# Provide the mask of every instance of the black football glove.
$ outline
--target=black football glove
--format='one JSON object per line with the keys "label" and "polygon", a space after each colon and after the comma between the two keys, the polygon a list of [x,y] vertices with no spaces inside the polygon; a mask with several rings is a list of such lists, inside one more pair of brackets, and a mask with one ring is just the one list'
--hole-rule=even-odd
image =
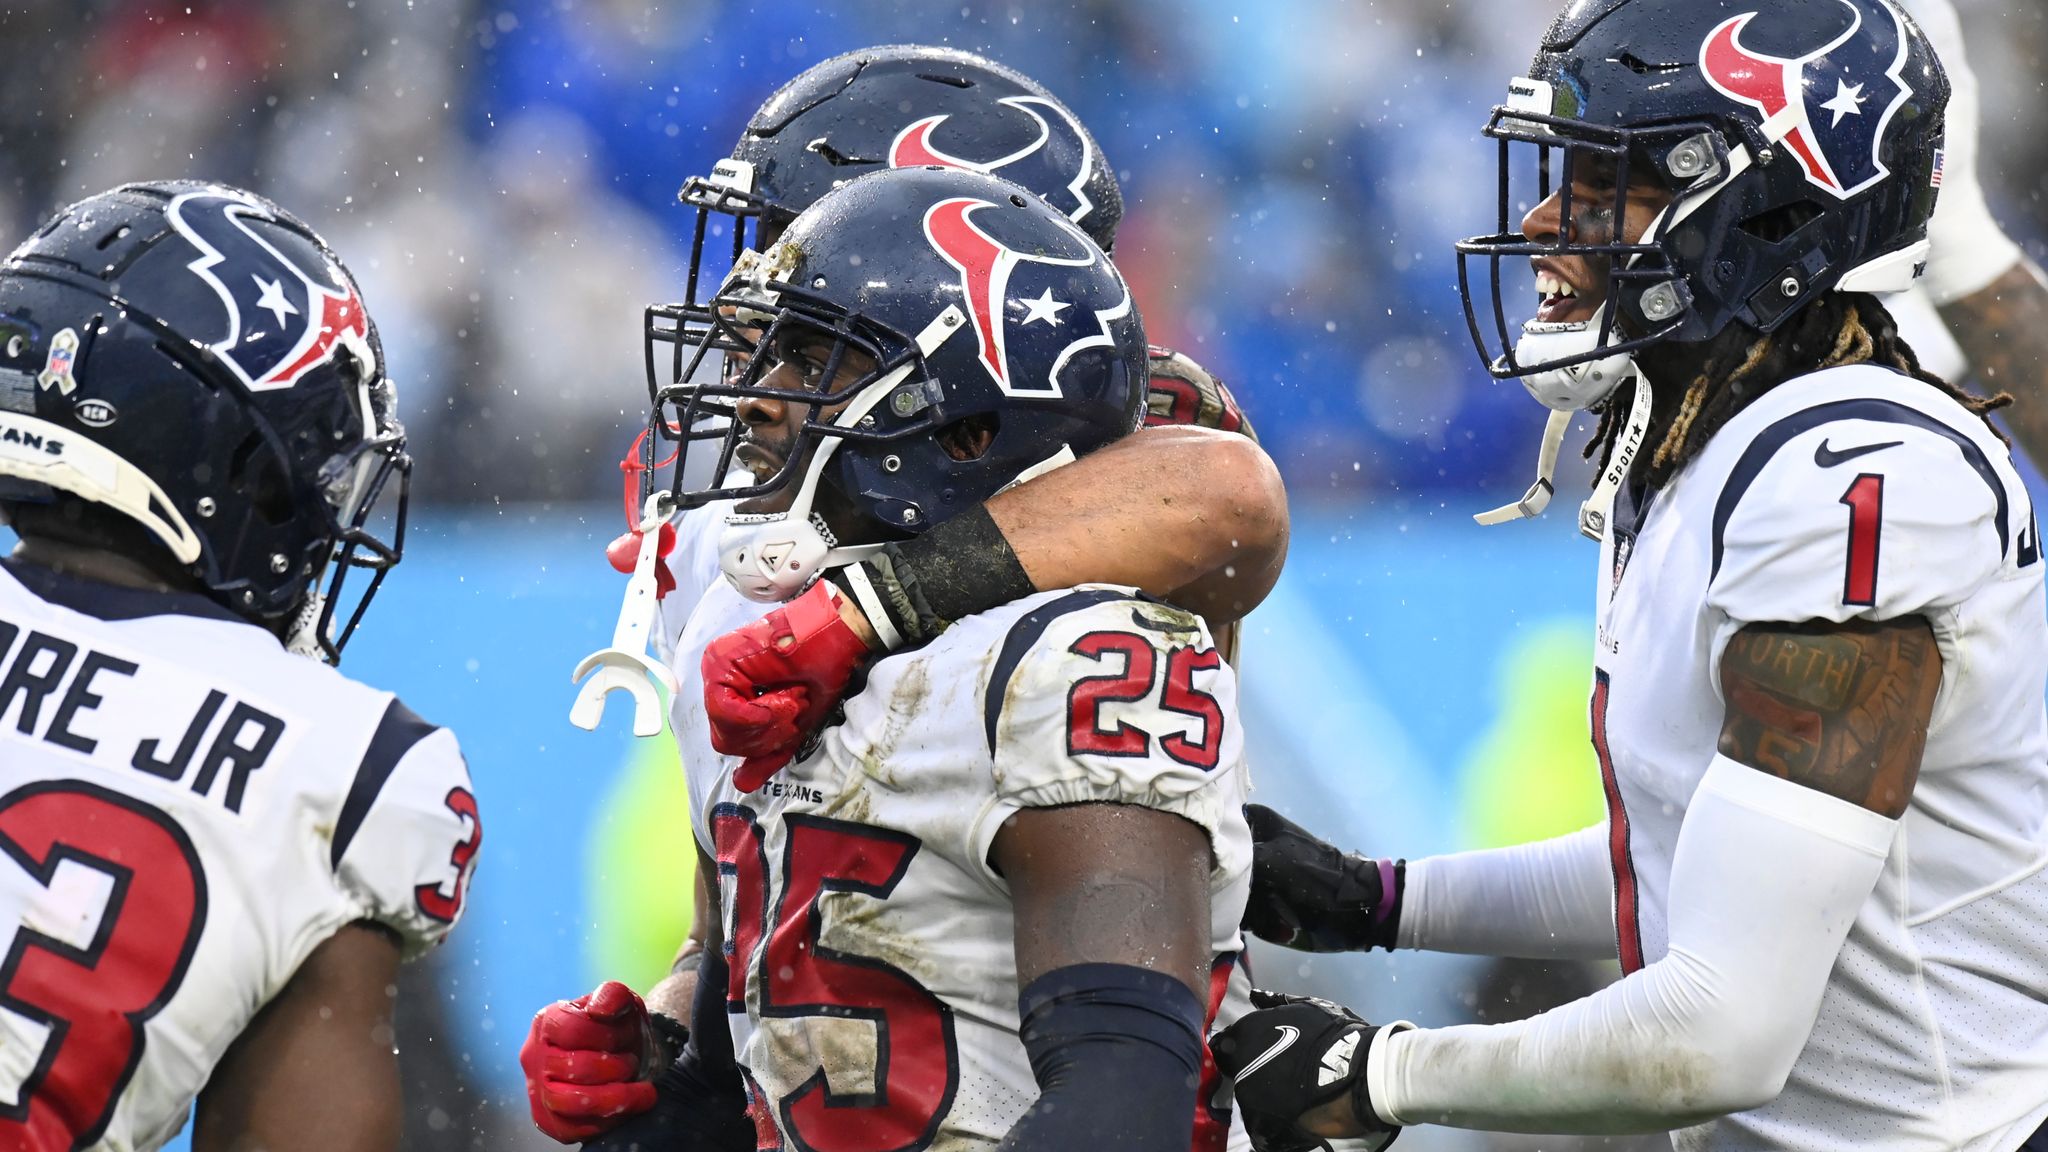
{"label": "black football glove", "polygon": [[1303,1129],[1298,1120],[1309,1111],[1349,1094],[1360,1128],[1343,1138],[1363,1140],[1369,1152],[1387,1148],[1401,1129],[1380,1121],[1369,1097],[1365,1074],[1370,1046],[1386,1028],[1373,1026],[1343,1007],[1325,1000],[1252,990],[1254,1010],[1211,1038],[1210,1047],[1219,1068],[1234,1081],[1235,1101],[1256,1152],[1307,1152],[1330,1147],[1326,1139]]}
{"label": "black football glove", "polygon": [[[1242,925],[1262,939],[1298,950],[1314,952],[1365,951],[1375,946],[1392,949],[1396,939],[1401,891],[1405,876],[1405,862],[1384,862],[1344,853],[1264,805],[1250,804],[1244,810],[1254,841],[1252,887]],[[1392,876],[1391,892],[1383,878]]]}
{"label": "black football glove", "polygon": [[581,1146],[587,1152],[754,1152],[759,1143],[754,1123],[748,1112],[745,1085],[735,1069],[699,1052],[691,1043],[653,1079],[657,1094],[655,1106]]}

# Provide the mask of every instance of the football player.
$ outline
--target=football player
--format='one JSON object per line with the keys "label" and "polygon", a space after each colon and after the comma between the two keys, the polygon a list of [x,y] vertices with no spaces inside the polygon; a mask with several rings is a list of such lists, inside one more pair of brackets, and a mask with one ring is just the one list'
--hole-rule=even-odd
{"label": "football player", "polygon": [[[775,667],[747,666],[764,684],[737,686],[714,722],[764,754],[756,767],[785,761],[835,700],[852,668],[884,645],[855,600],[865,594],[896,640],[1037,591],[1096,581],[1138,585],[1205,614],[1228,654],[1230,626],[1270,589],[1286,547],[1285,492],[1228,390],[1184,355],[1153,347],[1144,431],[952,517],[853,570],[840,565],[811,594],[834,600],[847,628],[811,631]],[[711,176],[690,180],[682,194],[699,212],[686,297],[692,303],[739,251],[771,244],[799,211],[840,182],[899,163],[991,170],[1036,192],[1105,248],[1112,242],[1123,205],[1114,172],[1072,113],[1033,81],[990,61],[954,49],[900,46],[869,49],[828,60],[798,77],[764,104],[733,153]],[[697,916],[673,974],[641,999],[615,983],[537,1014],[522,1054],[534,1118],[541,1129],[565,1141],[591,1137],[652,1104],[655,1030],[689,1017],[706,913],[704,876],[699,875]],[[657,643],[680,676],[696,676],[702,652],[675,644],[705,590],[722,583],[720,551],[729,505],[712,504],[680,516]],[[686,376],[684,315],[702,315],[687,304],[649,310],[650,393]],[[774,684],[785,699],[799,681],[811,718],[749,710],[743,700]],[[1048,305],[1052,314],[1033,323],[1068,328],[1073,312]],[[768,594],[779,598],[804,588],[804,580],[786,579]],[[885,602],[923,616],[889,624]],[[708,745],[684,748],[685,759],[714,754]],[[729,361],[743,364],[749,348],[733,347]],[[1126,493],[1123,501],[1102,501],[1103,489]]]}
{"label": "football player", "polygon": [[[1228,1128],[1199,1039],[1234,968],[1251,845],[1241,807],[1248,786],[1230,672],[1200,618],[1117,586],[1029,594],[871,664],[862,688],[787,767],[701,754],[686,761],[702,870],[721,879],[686,1066],[730,1010],[733,1041],[765,1147],[1066,1149],[1222,1147]],[[746,256],[708,310],[718,339],[752,346],[737,378],[673,391],[683,412],[704,398],[736,398],[724,448],[750,470],[746,485],[686,494],[684,500],[741,499],[735,515],[761,528],[819,525],[836,553],[901,538],[905,523],[946,523],[1047,462],[1086,456],[1135,428],[1145,399],[1145,343],[1129,290],[1096,245],[1046,203],[1001,179],[939,166],[866,175],[823,197],[765,252]],[[724,582],[705,593],[677,646],[691,652],[736,627],[766,631],[758,605]],[[686,749],[711,741],[706,685],[689,675],[677,691],[674,721]],[[706,1127],[704,1093],[668,1090],[643,1123]],[[783,613],[800,630],[814,601],[801,599]],[[1045,300],[1064,307],[1068,323],[1048,323]],[[645,1139],[635,1126],[607,1142]]]}
{"label": "football player", "polygon": [[[333,668],[370,595],[401,556],[408,459],[376,333],[351,276],[310,228],[268,201],[224,185],[179,182],[128,185],[64,208],[0,265],[0,511],[20,541],[0,569],[0,948],[0,1147],[33,1150],[158,1148],[192,1120],[195,1149],[388,1150],[398,1146],[400,1108],[390,992],[399,962],[435,945],[459,917],[482,833],[468,774],[453,735]],[[337,612],[344,575],[368,582],[353,613]],[[372,530],[385,496],[395,508],[389,539]]]}
{"label": "football player", "polygon": [[[1580,521],[1601,539],[1591,732],[1609,807],[1604,823],[1554,841],[1404,864],[1341,855],[1270,813],[1255,814],[1261,854],[1249,921],[1262,936],[1312,948],[1406,947],[1537,958],[1620,958],[1623,979],[1594,995],[1521,1023],[1431,1029],[1369,1025],[1331,1004],[1278,997],[1213,1040],[1242,1110],[1282,1148],[1420,1123],[1544,1133],[1662,1132],[1683,1149],[2017,1149],[2048,1117],[2048,940],[2025,927],[2048,917],[2048,657],[2040,545],[2032,504],[1986,414],[2005,400],[1977,401],[1923,370],[1873,292],[1903,289],[1927,258],[1926,226],[1941,179],[1946,78],[1921,32],[1887,0],[1794,0],[1760,8],[1663,0],[1570,6],[1487,133],[1560,162],[1504,169],[1499,234],[1465,242],[1461,255],[1495,271],[1474,315],[1513,316],[1499,272],[1509,258],[1532,262],[1539,301],[1514,345],[1492,364],[1559,411],[1601,408],[1602,479]],[[1508,193],[1515,171],[1556,175],[1512,234]]]}
{"label": "football player", "polygon": [[[1922,358],[1933,362],[1944,338],[1952,338],[1965,363],[1944,365],[1942,371],[1958,378],[1967,371],[1992,389],[2011,389],[2024,400],[2040,395],[2048,377],[2048,290],[2039,267],[2005,234],[1991,214],[1977,176],[1980,116],[1979,84],[1967,58],[1958,16],[1947,0],[1904,0],[1903,7],[1917,21],[1940,57],[1951,82],[1942,189],[1929,229],[1931,248],[1927,269],[1908,298],[1887,298],[1886,304],[1897,313],[1902,333],[1918,346],[1923,334],[1929,345]],[[2037,464],[2048,463],[2048,402],[2017,405],[2004,416],[2016,439]]]}

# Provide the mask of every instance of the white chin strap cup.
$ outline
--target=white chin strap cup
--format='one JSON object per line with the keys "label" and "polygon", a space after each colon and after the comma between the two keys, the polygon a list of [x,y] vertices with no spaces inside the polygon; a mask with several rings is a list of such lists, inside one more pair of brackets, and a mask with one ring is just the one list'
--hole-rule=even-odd
{"label": "white chin strap cup", "polygon": [[668,699],[678,689],[670,669],[647,655],[647,635],[655,617],[657,580],[655,566],[660,562],[659,547],[661,528],[669,516],[667,494],[659,492],[649,495],[639,527],[640,541],[635,567],[627,587],[611,646],[587,656],[572,674],[572,683],[591,677],[578,694],[570,714],[571,723],[585,730],[595,730],[601,721],[609,693],[622,689],[630,692],[634,702],[634,734],[639,737],[653,737],[661,732]]}
{"label": "white chin strap cup", "polygon": [[[1532,372],[1520,379],[1533,398],[1554,411],[1577,412],[1592,406],[1613,392],[1633,370],[1633,360],[1627,355],[1610,355],[1572,366]],[[1516,358],[1524,362],[1547,363],[1591,354],[1599,348],[1598,320],[1567,323],[1528,322],[1515,348]],[[1609,336],[1609,344],[1619,342],[1618,331]]]}
{"label": "white chin strap cup", "polygon": [[[1644,442],[1652,406],[1652,387],[1638,372],[1632,406],[1624,432],[1590,498],[1580,507],[1579,530],[1593,540],[1601,539],[1611,519],[1613,505],[1621,485]],[[1575,413],[1554,409],[1547,422],[1540,446],[1537,478],[1521,501],[1474,516],[1481,526],[1493,526],[1538,516],[1546,509],[1554,494],[1554,477],[1562,442]]]}
{"label": "white chin strap cup", "polygon": [[1562,442],[1573,416],[1572,411],[1552,410],[1540,445],[1537,478],[1520,501],[1474,516],[1476,522],[1483,526],[1493,526],[1539,516],[1545,511],[1554,494],[1554,476]]}

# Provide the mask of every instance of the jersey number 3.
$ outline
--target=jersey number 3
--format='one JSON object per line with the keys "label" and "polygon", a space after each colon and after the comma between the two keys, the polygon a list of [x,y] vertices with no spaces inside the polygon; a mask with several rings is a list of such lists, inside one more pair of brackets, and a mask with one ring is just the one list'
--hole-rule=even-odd
{"label": "jersey number 3", "polygon": [[92,1145],[104,1133],[122,1091],[141,1061],[145,1023],[165,1007],[182,983],[206,919],[206,885],[198,854],[185,832],[163,812],[118,793],[76,781],[24,785],[0,799],[0,852],[27,876],[28,904],[0,967],[0,1008],[41,1035],[41,1052],[18,1084],[0,1084],[0,1147],[63,1149]]}

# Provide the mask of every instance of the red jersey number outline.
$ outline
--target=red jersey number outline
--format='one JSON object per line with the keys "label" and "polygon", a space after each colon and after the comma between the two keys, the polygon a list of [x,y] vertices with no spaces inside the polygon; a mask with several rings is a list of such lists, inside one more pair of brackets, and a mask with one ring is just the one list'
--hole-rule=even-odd
{"label": "red jersey number outline", "polygon": [[450,788],[444,802],[447,808],[465,821],[469,829],[467,836],[452,849],[449,862],[456,872],[452,894],[443,893],[441,883],[426,883],[416,886],[415,893],[419,909],[425,916],[442,923],[452,923],[460,914],[471,874],[470,865],[481,845],[482,833],[476,800],[469,790],[460,786]]}
{"label": "red jersey number outline", "polygon": [[[1102,729],[1100,711],[1104,704],[1133,703],[1149,698],[1158,685],[1159,653],[1152,640],[1132,633],[1116,631],[1094,631],[1081,636],[1068,651],[1100,663],[1115,655],[1124,657],[1121,670],[1077,678],[1068,693],[1067,754],[1138,758],[1150,754],[1152,735],[1141,728],[1119,721],[1113,730]],[[1194,718],[1200,722],[1201,736],[1195,740],[1182,733],[1171,733],[1159,739],[1160,748],[1175,761],[1210,772],[1219,763],[1225,719],[1216,697],[1195,687],[1195,673],[1220,669],[1223,660],[1217,650],[1178,646],[1167,651],[1161,707],[1165,711]]]}
{"label": "red jersey number outline", "polygon": [[837,1017],[872,1021],[877,1041],[872,1093],[834,1092],[823,1068],[779,1100],[757,1099],[754,1108],[773,1107],[781,1131],[800,1152],[915,1152],[930,1145],[959,1088],[960,1066],[952,1009],[909,974],[881,960],[820,946],[822,896],[829,892],[854,892],[884,901],[900,883],[922,842],[904,833],[807,814],[786,814],[780,893],[774,893],[771,919],[764,840],[754,812],[726,803],[713,811],[713,833],[720,873],[735,877],[728,1010],[743,1010],[748,970],[758,979],[761,1018]]}

